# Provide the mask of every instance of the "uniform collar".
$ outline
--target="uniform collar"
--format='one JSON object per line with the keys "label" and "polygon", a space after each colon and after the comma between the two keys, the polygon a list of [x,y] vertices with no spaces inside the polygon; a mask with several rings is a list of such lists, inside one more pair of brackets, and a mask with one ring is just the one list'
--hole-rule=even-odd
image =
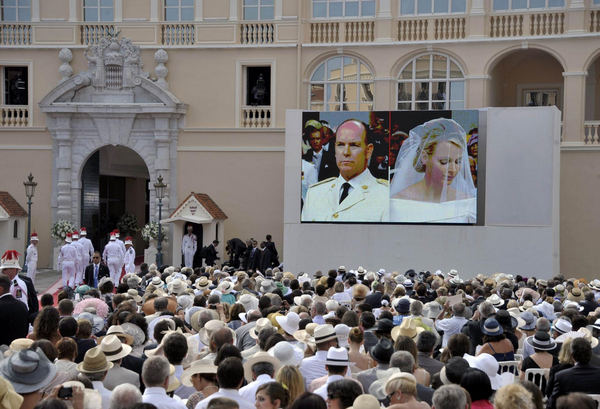
{"label": "uniform collar", "polygon": [[338,177],[338,179],[340,190],[345,182],[349,183],[353,189],[358,189],[361,185],[366,177],[368,172],[366,168],[365,171],[351,179],[352,180],[347,181],[343,178],[341,174]]}

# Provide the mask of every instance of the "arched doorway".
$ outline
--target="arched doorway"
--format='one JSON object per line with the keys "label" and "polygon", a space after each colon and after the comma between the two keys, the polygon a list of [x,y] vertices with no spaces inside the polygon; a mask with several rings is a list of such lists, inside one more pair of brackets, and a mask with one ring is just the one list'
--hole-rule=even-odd
{"label": "arched doorway", "polygon": [[[119,221],[123,215],[133,215],[142,228],[149,220],[150,212],[149,200],[150,196],[149,188],[150,176],[148,168],[142,157],[136,152],[128,147],[107,145],[102,147],[95,151],[89,156],[81,170],[81,196],[80,215],[81,225],[87,228],[89,238],[97,249],[102,249],[108,240],[110,231],[118,227]],[[122,240],[127,234],[134,238],[134,247],[139,256],[146,246],[139,232],[127,231],[122,231]]]}
{"label": "arched doorway", "polygon": [[488,73],[491,77],[488,95],[488,106],[501,107],[548,106],[555,106],[562,111],[564,96],[564,79],[562,74],[565,70],[560,62],[552,55],[544,50],[536,49],[520,49],[501,55],[497,60],[492,62]]}

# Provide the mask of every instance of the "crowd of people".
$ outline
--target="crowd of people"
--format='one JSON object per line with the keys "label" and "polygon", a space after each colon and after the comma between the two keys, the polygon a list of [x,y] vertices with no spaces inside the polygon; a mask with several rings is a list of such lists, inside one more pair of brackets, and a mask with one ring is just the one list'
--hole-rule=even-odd
{"label": "crowd of people", "polygon": [[[16,298],[22,279],[18,252],[5,252],[0,265],[0,355],[0,408],[181,409],[262,409],[431,408],[533,409],[596,408],[595,394],[600,394],[600,305],[600,282],[558,276],[548,279],[497,274],[462,280],[456,270],[431,272],[409,270],[403,273],[339,267],[328,271],[290,273],[273,267],[262,271],[227,267],[180,268],[142,264],[140,274],[127,274],[113,282],[113,274],[85,274],[73,293],[63,289],[55,300],[51,294],[42,294],[40,311],[29,310],[26,300]],[[92,266],[100,265],[100,253],[92,253]]]}

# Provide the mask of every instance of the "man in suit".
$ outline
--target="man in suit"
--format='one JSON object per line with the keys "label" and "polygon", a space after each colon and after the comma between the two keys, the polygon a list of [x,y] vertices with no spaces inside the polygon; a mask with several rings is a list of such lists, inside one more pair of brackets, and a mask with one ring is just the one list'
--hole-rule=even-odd
{"label": "man in suit", "polygon": [[0,262],[0,272],[9,278],[11,284],[8,292],[14,296],[13,297],[24,304],[28,310],[29,322],[33,323],[31,316],[39,311],[39,304],[33,283],[30,278],[23,274],[18,274],[21,269],[18,259],[19,254],[14,250],[9,250],[4,253]]}
{"label": "man in suit", "polygon": [[584,338],[574,338],[571,344],[571,356],[575,363],[574,367],[556,373],[552,390],[552,394],[549,399],[547,405],[547,409],[555,409],[557,399],[561,396],[574,392],[581,392],[589,394],[600,394],[600,384],[597,379],[600,379],[600,368],[594,366],[589,363],[592,357],[592,348],[590,342]]}
{"label": "man in suit", "polygon": [[425,369],[430,374],[431,380],[436,373],[439,373],[444,366],[444,363],[432,358],[434,348],[438,339],[434,333],[429,331],[423,331],[418,335],[416,344],[418,352],[417,356],[419,367]]}
{"label": "man in suit", "polygon": [[336,136],[335,153],[336,165],[340,172],[339,176],[326,179],[309,187],[302,211],[301,221],[344,221],[367,222],[387,222],[389,218],[389,185],[387,180],[377,179],[366,169],[373,152],[373,144],[369,141],[367,125],[357,120],[351,119],[342,123],[338,128]]}
{"label": "man in suit", "polygon": [[0,274],[0,326],[3,330],[0,333],[0,345],[10,345],[13,340],[20,338],[25,338],[28,333],[29,324],[28,319],[29,314],[25,304],[15,299],[10,292],[11,280],[5,275]]}
{"label": "man in suit", "polygon": [[241,239],[237,238],[233,238],[228,240],[226,249],[230,256],[230,261],[231,265],[235,268],[239,268],[240,264],[240,257],[244,256],[246,252],[246,245]]}
{"label": "man in suit", "polygon": [[101,260],[101,256],[100,252],[94,252],[92,258],[92,264],[88,265],[85,270],[84,279],[85,284],[92,288],[97,288],[99,283],[102,278],[106,277],[110,277],[110,272],[107,266],[100,263]]}
{"label": "man in suit", "polygon": [[247,268],[247,270],[254,270],[258,269],[260,261],[261,252],[258,248],[258,244],[256,240],[252,240],[252,248],[250,252],[249,260]]}
{"label": "man in suit", "polygon": [[219,241],[218,240],[214,240],[206,249],[206,256],[205,260],[207,266],[213,266],[215,263],[215,261],[220,259],[217,255],[216,247],[219,243]]}
{"label": "man in suit", "polygon": [[318,120],[309,120],[306,124],[303,136],[304,140],[312,147],[302,156],[304,160],[313,164],[317,170],[319,182],[332,177],[337,177],[339,173],[339,169],[336,165],[334,150],[330,149],[324,149],[323,126]]}
{"label": "man in suit", "polygon": [[379,379],[377,373],[389,369],[390,358],[394,352],[394,344],[389,338],[382,337],[376,345],[368,351],[369,356],[377,363],[376,367],[362,371],[357,374],[357,380],[363,385],[363,390],[368,392],[371,384]]}
{"label": "man in suit", "polygon": [[279,261],[278,253],[276,249],[275,244],[272,240],[272,236],[269,234],[267,235],[266,236],[266,245],[269,250],[271,254],[271,265],[273,266],[277,266],[280,264]]}
{"label": "man in suit", "polygon": [[381,301],[383,294],[382,294],[384,290],[384,285],[381,283],[379,283],[374,286],[373,287],[373,293],[367,296],[365,300],[365,303],[369,304],[373,309],[377,308],[381,308]]}
{"label": "man in suit", "polygon": [[376,329],[375,324],[375,318],[372,312],[366,311],[360,315],[360,326],[362,327],[364,334],[364,347],[367,352],[372,348],[378,343],[378,339],[373,332],[374,329]]}

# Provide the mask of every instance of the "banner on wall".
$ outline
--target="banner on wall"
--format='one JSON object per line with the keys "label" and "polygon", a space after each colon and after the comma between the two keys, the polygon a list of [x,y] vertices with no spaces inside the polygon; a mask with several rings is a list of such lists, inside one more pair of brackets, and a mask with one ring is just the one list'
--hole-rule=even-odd
{"label": "banner on wall", "polygon": [[433,111],[304,112],[301,146],[302,164],[301,221],[308,223],[317,222],[366,223],[408,223],[477,224],[477,200],[478,134],[479,112],[475,110],[444,111]]}

